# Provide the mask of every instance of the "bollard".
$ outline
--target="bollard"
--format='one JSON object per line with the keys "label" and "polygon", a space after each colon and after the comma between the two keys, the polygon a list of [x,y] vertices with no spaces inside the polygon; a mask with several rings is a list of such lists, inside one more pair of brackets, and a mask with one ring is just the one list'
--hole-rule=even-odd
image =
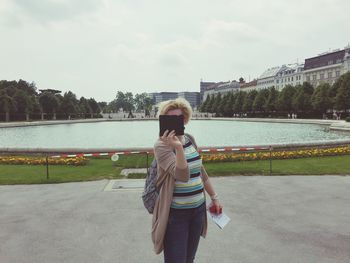
{"label": "bollard", "polygon": [[47,179],[49,179],[49,167],[48,156],[46,156],[46,171]]}
{"label": "bollard", "polygon": [[269,148],[270,154],[270,177],[272,173],[272,148],[270,144]]}
{"label": "bollard", "polygon": [[149,168],[148,167],[148,152],[146,152],[146,161],[147,175],[148,175]]}

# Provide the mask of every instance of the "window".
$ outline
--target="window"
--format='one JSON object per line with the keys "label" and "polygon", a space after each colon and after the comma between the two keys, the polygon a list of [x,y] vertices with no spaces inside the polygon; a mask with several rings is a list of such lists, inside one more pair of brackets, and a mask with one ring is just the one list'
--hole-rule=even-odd
{"label": "window", "polygon": [[339,77],[340,75],[340,71],[336,71],[336,77]]}
{"label": "window", "polygon": [[332,72],[328,72],[328,79],[332,78]]}
{"label": "window", "polygon": [[324,73],[321,73],[320,75],[320,79],[323,80],[324,78]]}
{"label": "window", "polygon": [[315,82],[316,79],[316,74],[312,76],[312,78]]}
{"label": "window", "polygon": [[332,59],[331,61],[328,61],[328,65],[334,64],[333,63]]}
{"label": "window", "polygon": [[291,77],[291,81],[293,81],[293,77]]}
{"label": "window", "polygon": [[337,59],[336,63],[341,63],[341,59]]}
{"label": "window", "polygon": [[307,81],[310,81],[310,76],[307,76]]}

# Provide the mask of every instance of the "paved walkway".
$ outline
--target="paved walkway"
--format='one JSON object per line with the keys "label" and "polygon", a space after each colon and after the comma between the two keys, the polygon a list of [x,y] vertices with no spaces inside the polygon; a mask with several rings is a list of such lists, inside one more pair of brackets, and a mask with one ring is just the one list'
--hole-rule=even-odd
{"label": "paved walkway", "polygon": [[[285,263],[289,262],[306,263],[341,263],[350,262],[350,176],[237,176],[211,179],[221,197],[225,212],[233,219],[224,230],[220,230],[210,221],[207,239],[201,239],[196,262]],[[109,180],[91,182],[37,185],[0,186],[0,263],[43,262],[57,263],[148,262],[162,262],[162,255],[154,255],[150,235],[151,216],[147,214],[140,199],[141,190],[103,191]]]}

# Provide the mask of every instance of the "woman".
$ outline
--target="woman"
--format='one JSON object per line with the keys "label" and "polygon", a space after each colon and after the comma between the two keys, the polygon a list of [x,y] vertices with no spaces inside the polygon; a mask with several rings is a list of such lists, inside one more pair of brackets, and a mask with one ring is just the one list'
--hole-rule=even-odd
{"label": "woman", "polygon": [[[185,133],[185,135],[177,136],[174,131],[167,131],[154,143],[154,151],[158,166],[158,171],[157,186],[160,187],[159,197],[156,202],[153,214],[152,223],[152,240],[154,244],[154,250],[158,254],[164,250],[164,259],[165,263],[171,262],[180,263],[186,263],[194,261],[195,256],[199,242],[200,236],[205,237],[207,230],[206,202],[204,190],[208,193],[211,199],[211,205],[215,206],[217,212],[222,207],[219,201],[218,197],[204,168],[199,154],[195,140],[190,134]],[[184,125],[187,125],[192,115],[192,109],[188,101],[182,98],[160,102],[158,115],[184,115]]]}

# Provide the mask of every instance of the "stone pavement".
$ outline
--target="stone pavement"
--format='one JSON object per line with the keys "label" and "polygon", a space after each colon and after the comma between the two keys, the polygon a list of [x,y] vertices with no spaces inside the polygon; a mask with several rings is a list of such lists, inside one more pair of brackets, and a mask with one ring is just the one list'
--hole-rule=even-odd
{"label": "stone pavement", "polygon": [[[232,219],[223,231],[210,221],[207,238],[200,241],[196,262],[238,262],[242,263],[265,262],[325,263],[350,262],[350,176],[236,176],[228,177],[212,178],[213,183],[221,198],[224,210]],[[0,263],[42,262],[55,263],[148,262],[163,262],[162,255],[154,255],[150,237],[151,217],[144,208],[140,198],[141,190],[103,191],[110,180],[101,181],[38,185],[0,186]]]}

